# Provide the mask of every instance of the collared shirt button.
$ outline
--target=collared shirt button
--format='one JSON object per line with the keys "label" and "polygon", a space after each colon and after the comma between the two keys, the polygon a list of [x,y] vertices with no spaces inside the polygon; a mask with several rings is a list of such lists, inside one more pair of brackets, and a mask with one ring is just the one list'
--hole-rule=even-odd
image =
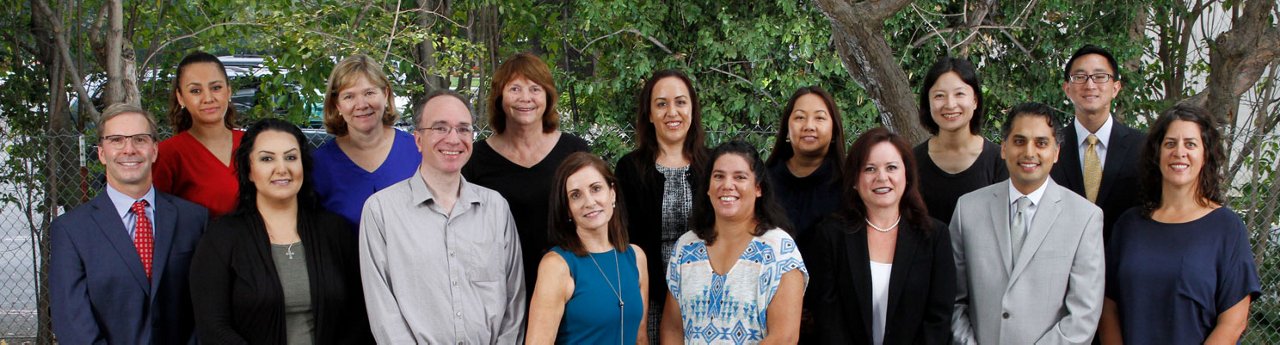
{"label": "collared shirt button", "polygon": [[454,252],[452,251],[450,251],[449,254],[450,257],[453,257],[454,256]]}
{"label": "collared shirt button", "polygon": [[1010,316],[1011,315],[1007,312],[1005,312],[1002,314],[1002,318],[1004,319],[1008,319]]}

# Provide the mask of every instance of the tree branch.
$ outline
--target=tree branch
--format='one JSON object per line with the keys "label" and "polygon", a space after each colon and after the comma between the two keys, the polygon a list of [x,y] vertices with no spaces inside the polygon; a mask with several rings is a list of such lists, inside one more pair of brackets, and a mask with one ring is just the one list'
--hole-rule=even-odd
{"label": "tree branch", "polygon": [[621,29],[609,34],[598,37],[591,40],[585,45],[581,49],[577,48],[572,48],[580,54],[582,54],[585,50],[598,41],[613,36],[626,32],[627,33],[631,33],[646,39],[668,54],[673,54],[674,52],[660,41],[653,37],[645,34],[634,28],[624,28],[626,29]]}
{"label": "tree branch", "polygon": [[[64,28],[61,25],[61,21],[48,6],[44,1],[31,1],[35,6],[40,15],[45,16],[52,27],[55,44],[58,49],[57,55],[59,55],[66,67],[66,74],[65,79],[69,79],[78,96],[81,103],[80,109],[87,111],[95,121],[100,115],[99,111],[93,106],[93,103],[84,85],[83,77],[79,72],[72,60],[69,46],[66,40]],[[49,82],[55,82],[53,79]]]}
{"label": "tree branch", "polygon": [[181,40],[188,39],[214,28],[226,26],[251,26],[266,27],[267,25],[259,23],[235,22],[226,22],[220,23],[212,24],[187,34],[181,35],[165,41],[153,49],[151,51],[143,61],[138,70],[146,71],[150,61],[166,47],[171,44]]}
{"label": "tree branch", "polygon": [[756,93],[764,97],[768,100],[774,105],[778,105],[777,100],[773,98],[773,96],[769,94],[762,89],[755,86],[753,82],[746,78],[734,73],[714,67],[708,68],[713,71],[721,73],[734,78],[738,79],[743,82],[750,86]]}
{"label": "tree branch", "polygon": [[392,45],[394,41],[398,25],[398,21],[400,16],[400,8],[402,4],[402,0],[397,0],[396,5],[396,9],[395,13],[393,17],[393,23],[390,29],[390,33],[387,40],[387,44],[381,61],[386,61],[387,57],[390,53]]}

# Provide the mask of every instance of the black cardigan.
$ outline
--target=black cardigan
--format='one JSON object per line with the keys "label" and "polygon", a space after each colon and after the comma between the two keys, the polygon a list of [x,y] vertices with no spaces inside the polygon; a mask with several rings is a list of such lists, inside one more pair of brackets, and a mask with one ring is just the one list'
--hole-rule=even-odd
{"label": "black cardigan", "polygon": [[[657,169],[653,160],[641,158],[637,151],[632,151],[619,159],[615,170],[626,213],[626,223],[630,241],[640,247],[646,253],[649,279],[649,301],[656,301],[660,312],[667,295],[666,274],[667,266],[663,264],[664,258],[661,251],[662,214],[661,209],[664,190],[665,178]],[[698,193],[705,192],[700,187],[703,181],[701,179],[702,162],[692,162],[685,175],[687,182],[691,189],[692,200],[697,200]]]}
{"label": "black cardigan", "polygon": [[[270,251],[270,242],[261,216],[255,212],[237,212],[212,221],[192,258],[190,278],[197,333],[201,342],[217,344],[286,344],[283,292]],[[299,210],[298,233],[305,246],[315,328],[314,340],[316,344],[374,344],[370,330],[361,287],[358,259],[357,237],[344,219],[329,212]]]}
{"label": "black cardigan", "polygon": [[[885,322],[884,344],[951,344],[950,328],[956,288],[954,259],[948,229],[944,223],[932,219],[932,233],[927,236],[905,221],[900,223],[889,281],[887,314]],[[810,293],[815,294],[813,309],[820,344],[872,344],[871,278],[866,225],[863,221],[849,222],[837,214],[825,219],[816,226],[817,237],[811,251],[804,256],[811,273]]]}

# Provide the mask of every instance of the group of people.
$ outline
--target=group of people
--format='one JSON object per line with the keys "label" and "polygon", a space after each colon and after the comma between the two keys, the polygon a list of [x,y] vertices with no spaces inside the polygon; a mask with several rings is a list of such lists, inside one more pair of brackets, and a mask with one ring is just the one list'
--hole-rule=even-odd
{"label": "group of people", "polygon": [[886,127],[862,132],[848,148],[839,110],[831,95],[816,85],[796,90],[781,115],[772,153],[764,160],[754,146],[738,139],[707,148],[695,83],[679,70],[656,71],[645,83],[636,101],[634,148],[613,167],[591,152],[586,140],[559,130],[556,87],[546,63],[528,52],[515,55],[496,69],[486,103],[493,135],[475,143],[475,119],[466,97],[445,89],[431,92],[413,109],[411,133],[391,127],[398,117],[389,80],[378,63],[363,54],[340,60],[327,81],[323,124],[334,137],[313,151],[296,125],[269,118],[237,130],[225,69],[215,56],[197,51],[180,61],[168,113],[177,135],[158,142],[156,121],[144,109],[124,104],[109,106],[97,122],[100,157],[108,184],[99,197],[54,219],[50,281],[54,329],[61,343],[394,344],[638,344],[649,343],[992,344],[1185,343],[1237,343],[1247,324],[1249,304],[1261,291],[1244,223],[1224,203],[1223,148],[1215,117],[1198,107],[1176,106],[1162,113],[1145,134],[1120,122],[1111,109],[1123,83],[1115,58],[1101,47],[1084,46],[1066,62],[1061,87],[1075,108],[1072,123],[1060,127],[1053,108],[1032,102],[1016,105],[1000,118],[1000,145],[981,137],[985,110],[977,67],[965,59],[941,58],[924,76],[919,90],[920,123],[933,135],[915,146]]}

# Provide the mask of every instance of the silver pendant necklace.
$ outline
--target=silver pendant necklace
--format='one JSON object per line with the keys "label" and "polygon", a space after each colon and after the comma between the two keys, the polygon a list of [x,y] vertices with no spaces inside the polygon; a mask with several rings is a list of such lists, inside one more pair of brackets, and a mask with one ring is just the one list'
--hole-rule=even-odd
{"label": "silver pendant necklace", "polygon": [[285,254],[289,260],[295,259],[294,258],[295,253],[292,250],[293,245],[299,242],[293,242],[295,243],[290,243],[287,248],[287,250]]}
{"label": "silver pendant necklace", "polygon": [[618,254],[616,250],[614,250],[615,272],[615,279],[619,281],[618,288],[615,289],[613,284],[604,272],[595,257],[590,253],[587,254],[592,260],[611,290],[615,295],[617,297],[619,310],[619,344],[623,345],[624,327],[624,314],[625,304],[620,292],[621,284],[620,275],[620,271],[618,268]]}

